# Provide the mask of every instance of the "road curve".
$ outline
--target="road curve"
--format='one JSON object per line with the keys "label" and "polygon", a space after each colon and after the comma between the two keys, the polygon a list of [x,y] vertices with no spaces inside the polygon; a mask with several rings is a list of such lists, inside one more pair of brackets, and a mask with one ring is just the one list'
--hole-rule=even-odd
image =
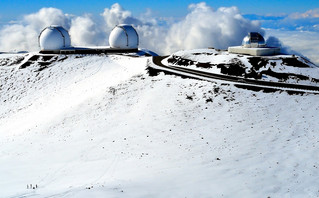
{"label": "road curve", "polygon": [[282,90],[294,92],[309,93],[319,94],[319,87],[315,86],[307,85],[293,84],[274,82],[265,81],[249,79],[233,76],[218,74],[202,71],[186,68],[176,66],[164,65],[162,62],[163,59],[167,58],[167,56],[153,56],[152,61],[154,63],[148,66],[154,69],[164,71],[176,74],[190,77],[194,78],[207,80],[208,79],[215,80],[219,80],[226,81],[241,87],[255,87],[261,89],[265,89]]}

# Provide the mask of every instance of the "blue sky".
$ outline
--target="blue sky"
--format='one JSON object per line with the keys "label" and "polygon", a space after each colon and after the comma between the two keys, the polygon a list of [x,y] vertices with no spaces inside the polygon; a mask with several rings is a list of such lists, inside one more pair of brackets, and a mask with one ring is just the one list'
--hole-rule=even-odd
{"label": "blue sky", "polygon": [[[0,0],[0,6],[1,10],[0,15],[0,20],[3,23],[12,20],[16,20],[22,17],[23,15],[36,12],[43,7],[53,7],[61,9],[65,13],[80,15],[87,13],[98,14],[102,12],[104,8],[109,7],[114,3],[118,3],[126,9],[131,11],[135,16],[145,12],[147,8],[151,9],[154,16],[163,17],[184,17],[187,13],[187,8],[189,4],[202,2],[203,1],[189,0],[146,1],[120,0],[116,1],[96,0]],[[231,6],[235,6],[239,8],[242,14],[271,15],[275,15],[290,14],[295,12],[299,12],[301,13],[314,8],[319,8],[319,0],[308,0],[304,1],[296,0],[231,0],[206,0],[206,4],[216,9],[223,6],[227,7]]]}

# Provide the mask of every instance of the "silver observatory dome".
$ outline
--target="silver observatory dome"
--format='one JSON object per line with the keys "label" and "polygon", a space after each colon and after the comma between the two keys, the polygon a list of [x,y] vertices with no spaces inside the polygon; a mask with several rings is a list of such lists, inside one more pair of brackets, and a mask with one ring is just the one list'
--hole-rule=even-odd
{"label": "silver observatory dome", "polygon": [[253,48],[266,47],[266,44],[265,40],[261,34],[257,32],[251,32],[245,37],[244,38],[242,42],[242,46],[248,48]]}

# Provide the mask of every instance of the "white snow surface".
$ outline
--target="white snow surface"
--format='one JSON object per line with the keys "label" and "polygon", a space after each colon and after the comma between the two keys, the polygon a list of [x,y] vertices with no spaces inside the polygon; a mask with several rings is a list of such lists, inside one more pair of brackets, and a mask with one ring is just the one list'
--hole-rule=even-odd
{"label": "white snow surface", "polygon": [[[110,56],[82,56],[70,55],[63,61],[54,63],[42,71],[37,71],[40,65],[34,64],[24,69],[19,69],[20,64],[10,64],[24,55],[15,55],[7,60],[8,64],[0,65],[0,184],[1,188],[0,197],[247,197],[319,197],[319,156],[318,151],[319,143],[319,96],[314,94],[289,95],[285,92],[266,93],[239,89],[233,86],[161,74],[154,77],[148,76],[145,69],[150,58],[114,55]],[[34,189],[30,189],[30,184],[38,186]]]}

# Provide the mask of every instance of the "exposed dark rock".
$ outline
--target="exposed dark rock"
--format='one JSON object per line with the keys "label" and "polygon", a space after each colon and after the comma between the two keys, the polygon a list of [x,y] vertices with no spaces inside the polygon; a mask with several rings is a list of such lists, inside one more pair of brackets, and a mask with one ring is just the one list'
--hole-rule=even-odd
{"label": "exposed dark rock", "polygon": [[211,55],[214,55],[214,53],[193,53],[193,55],[209,55],[207,56]]}
{"label": "exposed dark rock", "polygon": [[155,76],[160,75],[158,74],[162,71],[160,70],[158,70],[151,67],[147,67],[146,70],[147,70],[147,74],[150,76]]}
{"label": "exposed dark rock", "polygon": [[173,55],[172,57],[168,58],[167,62],[168,60],[168,64],[169,63],[177,65],[185,66],[194,65],[195,62],[191,60],[187,59],[177,56],[175,56]]}
{"label": "exposed dark rock", "polygon": [[245,74],[245,66],[239,59],[235,58],[230,61],[232,63],[226,64],[218,64],[217,67],[221,69],[221,73],[224,74],[238,76],[244,76]]}
{"label": "exposed dark rock", "polygon": [[197,67],[204,68],[212,68],[213,65],[208,62],[206,63],[202,63],[198,62],[196,65]]}
{"label": "exposed dark rock", "polygon": [[261,57],[248,57],[248,60],[249,62],[255,70],[258,70],[263,67],[266,67],[267,63],[268,65],[268,60],[265,59]]}
{"label": "exposed dark rock", "polygon": [[21,69],[23,69],[31,65],[33,63],[31,62],[26,62],[19,67]]}
{"label": "exposed dark rock", "polygon": [[193,97],[188,95],[186,95],[186,99],[191,100],[193,100]]}
{"label": "exposed dark rock", "polygon": [[207,100],[206,98],[206,103],[213,102],[213,99],[212,98],[208,98]]}
{"label": "exposed dark rock", "polygon": [[262,74],[257,72],[253,69],[248,73],[245,73],[245,78],[249,78],[260,79],[262,78]]}
{"label": "exposed dark rock", "polygon": [[288,58],[282,58],[282,64],[289,66],[297,67],[306,68],[308,67],[309,69],[309,65],[306,64],[302,62],[295,57],[290,58],[290,57]]}
{"label": "exposed dark rock", "polygon": [[297,74],[289,73],[280,73],[272,71],[270,68],[267,70],[263,70],[265,71],[260,72],[260,74],[263,74],[274,77],[280,80],[285,81],[289,79],[290,78],[296,78],[300,80],[309,80],[309,77]]}
{"label": "exposed dark rock", "polygon": [[0,66],[10,66],[21,63],[24,59],[26,57],[21,56],[21,57],[8,58],[4,58],[0,59]]}

